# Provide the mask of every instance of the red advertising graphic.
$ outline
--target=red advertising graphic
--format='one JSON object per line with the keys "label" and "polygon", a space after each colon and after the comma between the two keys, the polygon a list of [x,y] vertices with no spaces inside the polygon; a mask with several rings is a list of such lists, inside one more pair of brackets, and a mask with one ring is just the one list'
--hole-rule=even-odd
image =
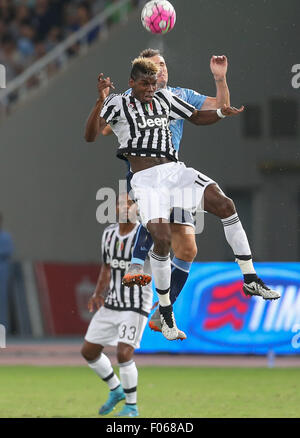
{"label": "red advertising graphic", "polygon": [[88,299],[93,293],[100,270],[99,264],[72,264],[50,263],[35,263],[35,270],[38,290],[45,328],[45,333],[49,335],[84,335],[87,329],[90,320],[93,314],[89,313],[87,307]]}
{"label": "red advertising graphic", "polygon": [[[227,324],[231,324],[234,329],[239,330],[243,327],[244,321],[243,315],[247,313],[249,305],[249,298],[245,297],[241,292],[243,284],[243,281],[237,281],[225,286],[215,286],[212,291],[212,300],[209,305],[207,311],[208,315],[204,323],[204,326],[206,330],[217,329]],[[236,317],[235,313],[236,313],[240,316]]]}

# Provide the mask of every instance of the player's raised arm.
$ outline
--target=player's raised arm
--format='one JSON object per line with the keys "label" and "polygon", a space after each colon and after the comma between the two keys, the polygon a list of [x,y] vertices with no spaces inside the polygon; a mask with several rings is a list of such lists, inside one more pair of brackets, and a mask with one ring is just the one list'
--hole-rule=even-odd
{"label": "player's raised arm", "polygon": [[210,63],[210,68],[214,78],[216,87],[216,97],[207,97],[204,102],[201,109],[204,110],[215,110],[218,108],[222,108],[224,104],[230,107],[230,94],[229,89],[227,83],[226,77],[228,66],[228,61],[226,55],[220,56],[212,56]]}
{"label": "player's raised arm", "polygon": [[103,106],[105,100],[109,93],[110,88],[114,89],[114,86],[109,77],[103,79],[103,72],[98,76],[98,80],[97,87],[99,96],[97,100],[96,104],[92,110],[87,120],[85,127],[85,140],[88,142],[94,142],[99,133],[104,129],[107,124],[105,120],[101,117],[99,115]]}
{"label": "player's raised arm", "polygon": [[234,107],[223,105],[223,107],[216,110],[207,110],[203,111],[195,110],[191,116],[188,120],[196,125],[208,125],[213,124],[226,117],[237,115],[244,111],[244,106],[242,106],[238,109]]}

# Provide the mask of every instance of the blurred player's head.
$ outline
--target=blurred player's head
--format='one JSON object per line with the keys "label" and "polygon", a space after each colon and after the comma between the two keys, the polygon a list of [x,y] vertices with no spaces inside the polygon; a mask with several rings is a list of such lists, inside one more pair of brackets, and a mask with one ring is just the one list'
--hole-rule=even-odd
{"label": "blurred player's head", "polygon": [[157,66],[150,60],[146,58],[140,57],[135,59],[132,63],[132,67],[130,75],[129,85],[132,89],[132,93],[133,97],[144,103],[149,103],[153,100],[154,94],[157,88],[157,75],[159,70]]}
{"label": "blurred player's head", "polygon": [[137,209],[136,205],[129,197],[127,193],[121,193],[118,197],[116,202],[117,220],[120,223],[133,223],[135,224],[137,220]]}
{"label": "blurred player's head", "polygon": [[158,89],[162,88],[166,88],[168,81],[168,72],[165,60],[163,56],[161,54],[159,50],[149,48],[142,51],[139,56],[142,57],[146,58],[150,60],[156,64],[159,69],[159,71],[157,75],[157,87]]}

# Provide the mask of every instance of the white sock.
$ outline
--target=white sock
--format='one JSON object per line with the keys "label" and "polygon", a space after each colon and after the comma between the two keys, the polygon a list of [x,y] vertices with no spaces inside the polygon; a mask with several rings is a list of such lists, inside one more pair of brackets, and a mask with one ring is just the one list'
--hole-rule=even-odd
{"label": "white sock", "polygon": [[240,268],[243,275],[250,274],[256,274],[256,272],[253,265],[252,259],[246,260],[241,260],[237,258],[236,261],[238,264]]}
{"label": "white sock", "polygon": [[225,233],[226,239],[233,251],[235,256],[243,275],[248,274],[256,273],[253,265],[250,247],[248,241],[247,236],[240,221],[237,212],[235,214],[225,219],[221,220],[223,224]]}
{"label": "white sock", "polygon": [[123,363],[119,363],[120,380],[125,393],[126,399],[126,404],[137,404],[137,391],[138,375],[138,371],[135,364],[134,360]]}
{"label": "white sock", "polygon": [[159,300],[159,304],[163,307],[167,306],[171,304],[170,297],[170,292],[171,270],[171,263],[169,255],[164,257],[159,256],[152,251],[150,251],[150,260],[151,268],[155,284],[155,286]]}
{"label": "white sock", "polygon": [[107,383],[110,389],[111,390],[115,389],[120,385],[120,381],[117,376],[114,372],[111,363],[109,359],[105,354],[101,353],[100,357],[97,360],[93,361],[88,361],[88,366],[95,371],[98,376],[104,381]]}

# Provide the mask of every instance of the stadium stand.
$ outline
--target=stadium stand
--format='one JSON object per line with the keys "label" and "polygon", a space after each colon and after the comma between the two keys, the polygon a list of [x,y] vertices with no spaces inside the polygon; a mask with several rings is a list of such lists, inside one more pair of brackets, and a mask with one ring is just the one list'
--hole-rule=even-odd
{"label": "stadium stand", "polygon": [[[54,49],[71,35],[79,31],[95,17],[108,10],[114,4],[123,3],[118,0],[16,0],[0,0],[0,64],[4,65],[6,70],[6,80],[7,84]],[[96,23],[84,36],[80,38],[63,54],[47,65],[46,74],[48,78],[57,72],[69,58],[78,55],[82,48],[90,45],[95,41],[114,24],[118,23],[133,9],[138,6],[140,0],[130,0],[106,18],[105,24],[101,25]],[[17,91],[8,95],[0,104],[8,112],[11,104],[19,98],[20,93]],[[33,88],[40,84],[41,79],[38,75],[34,75],[26,81],[26,89]]]}

